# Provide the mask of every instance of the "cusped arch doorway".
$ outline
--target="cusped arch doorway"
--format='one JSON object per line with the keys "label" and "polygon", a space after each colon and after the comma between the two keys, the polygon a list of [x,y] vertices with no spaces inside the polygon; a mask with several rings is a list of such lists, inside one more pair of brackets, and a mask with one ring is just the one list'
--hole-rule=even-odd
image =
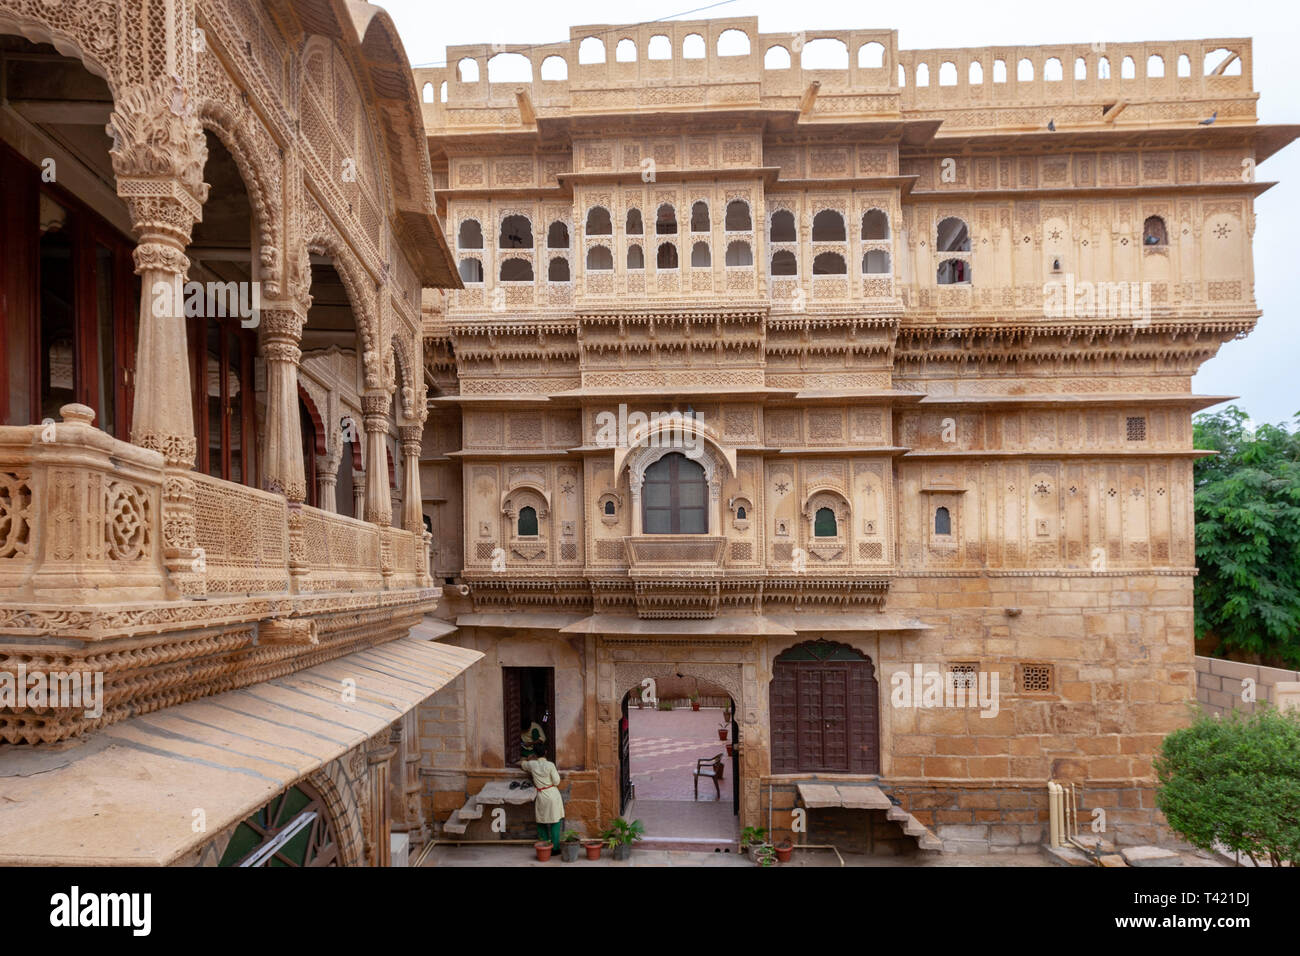
{"label": "cusped arch doorway", "polygon": [[772,772],[777,774],[811,772],[878,774],[879,770],[879,737],[878,684],[871,659],[847,644],[822,640],[807,642],[788,648],[775,658],[770,690]]}

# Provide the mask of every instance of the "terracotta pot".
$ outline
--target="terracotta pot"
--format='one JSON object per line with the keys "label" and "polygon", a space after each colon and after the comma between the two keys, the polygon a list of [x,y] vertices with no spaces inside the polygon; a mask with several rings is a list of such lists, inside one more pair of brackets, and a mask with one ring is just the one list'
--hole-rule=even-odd
{"label": "terracotta pot", "polygon": [[728,730],[724,728],[719,728],[718,731],[719,740],[723,741],[727,740],[728,734]]}
{"label": "terracotta pot", "polygon": [[549,861],[552,853],[552,847],[549,842],[539,841],[534,844],[537,860],[541,862]]}
{"label": "terracotta pot", "polygon": [[789,862],[792,855],[793,845],[787,842],[783,842],[775,845],[775,851],[778,862],[783,863]]}
{"label": "terracotta pot", "polygon": [[692,711],[699,711],[701,705],[697,702],[692,702]]}
{"label": "terracotta pot", "polygon": [[599,860],[601,856],[601,851],[604,844],[600,841],[588,841],[583,844],[588,860]]}
{"label": "terracotta pot", "polygon": [[728,756],[733,756],[733,745],[730,743],[726,743],[726,752]]}

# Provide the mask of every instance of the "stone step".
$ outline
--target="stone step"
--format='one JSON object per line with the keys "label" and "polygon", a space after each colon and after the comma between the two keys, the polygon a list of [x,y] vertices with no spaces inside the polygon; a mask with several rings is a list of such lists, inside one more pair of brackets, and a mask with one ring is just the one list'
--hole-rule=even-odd
{"label": "stone step", "polygon": [[460,835],[465,835],[467,828],[467,824],[461,821],[460,816],[461,810],[455,810],[443,825],[443,832],[447,834]]}
{"label": "stone step", "polygon": [[483,814],[483,805],[473,797],[464,807],[456,811],[460,820],[474,820],[481,819]]}
{"label": "stone step", "polygon": [[909,813],[901,808],[891,804],[890,808],[886,811],[886,816],[889,821],[900,822],[910,819],[914,819]]}

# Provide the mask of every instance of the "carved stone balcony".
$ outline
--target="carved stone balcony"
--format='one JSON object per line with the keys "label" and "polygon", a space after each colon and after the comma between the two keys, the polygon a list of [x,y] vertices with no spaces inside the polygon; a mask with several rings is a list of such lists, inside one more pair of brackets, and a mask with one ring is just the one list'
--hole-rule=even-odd
{"label": "carved stone balcony", "polygon": [[725,537],[693,534],[670,535],[666,534],[627,536],[623,539],[629,562],[629,576],[633,578],[665,578],[710,580],[722,576]]}
{"label": "carved stone balcony", "polygon": [[60,423],[0,427],[0,673],[103,675],[100,713],[78,706],[0,705],[0,739],[12,743],[51,742],[162,707],[278,677],[400,636],[435,606],[441,593],[428,574],[429,536],[380,526],[289,502],[284,497],[202,475],[165,468],[162,454],[122,442],[93,427],[91,409],[69,404]]}

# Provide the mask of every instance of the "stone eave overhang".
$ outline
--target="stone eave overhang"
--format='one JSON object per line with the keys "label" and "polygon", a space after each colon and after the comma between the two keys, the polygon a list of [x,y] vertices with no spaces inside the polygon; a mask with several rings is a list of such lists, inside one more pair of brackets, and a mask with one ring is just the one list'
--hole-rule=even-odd
{"label": "stone eave overhang", "polygon": [[[962,149],[992,154],[1011,148],[1021,150],[1101,149],[1128,148],[1199,149],[1254,145],[1257,162],[1261,162],[1300,136],[1300,124],[1237,124],[1221,121],[1209,126],[1198,125],[1160,128],[1122,126],[1074,130],[1062,129],[1052,132],[1043,128],[1019,129],[991,132],[939,132],[931,142],[925,143],[915,153],[928,154],[942,148],[945,155]],[[1041,108],[1050,111],[1050,104]]]}
{"label": "stone eave overhang", "polygon": [[925,395],[920,400],[920,405],[935,406],[968,405],[972,406],[995,405],[1015,405],[1023,407],[1043,407],[1059,405],[1127,406],[1138,404],[1185,407],[1193,411],[1201,410],[1233,400],[1238,396],[1230,396],[1183,394],[1174,395],[1160,394],[1131,394],[1105,393],[1101,394],[1031,394],[996,396],[990,395]]}
{"label": "stone eave overhang", "polygon": [[1171,184],[1158,184],[1135,186],[1068,186],[1048,188],[1031,188],[940,190],[910,190],[903,193],[905,200],[913,202],[925,200],[940,201],[986,200],[1005,199],[1028,201],[1041,199],[1064,198],[1080,199],[1146,197],[1165,195],[1187,196],[1198,195],[1244,194],[1254,198],[1276,185],[1274,181]]}
{"label": "stone eave overhang", "polygon": [[[996,458],[1021,459],[1058,459],[1065,458],[1098,459],[1197,458],[1207,454],[1205,450],[1187,449],[1161,449],[1153,448],[1126,450],[1100,450],[1042,449],[1033,449],[912,450],[901,456],[910,459],[973,459]],[[950,489],[956,491],[965,489]]]}

